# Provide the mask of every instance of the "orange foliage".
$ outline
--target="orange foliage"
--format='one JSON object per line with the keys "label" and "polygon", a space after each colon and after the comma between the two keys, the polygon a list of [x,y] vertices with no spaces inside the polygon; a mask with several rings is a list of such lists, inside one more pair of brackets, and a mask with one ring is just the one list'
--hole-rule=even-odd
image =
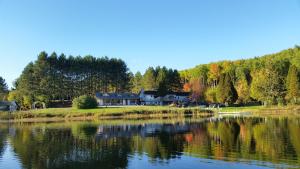
{"label": "orange foliage", "polygon": [[191,143],[193,140],[193,134],[189,133],[191,134],[185,134],[185,136],[184,136],[186,141],[189,143]]}
{"label": "orange foliage", "polygon": [[220,75],[220,67],[216,64],[211,64],[210,67],[210,73],[212,77],[212,78],[217,79]]}
{"label": "orange foliage", "polygon": [[186,92],[190,92],[191,91],[191,87],[190,83],[185,83],[183,87],[183,91]]}
{"label": "orange foliage", "polygon": [[193,81],[192,79],[190,83],[191,87],[192,95],[192,99],[193,101],[197,101],[202,97],[204,96],[205,86],[200,79],[193,79]]}

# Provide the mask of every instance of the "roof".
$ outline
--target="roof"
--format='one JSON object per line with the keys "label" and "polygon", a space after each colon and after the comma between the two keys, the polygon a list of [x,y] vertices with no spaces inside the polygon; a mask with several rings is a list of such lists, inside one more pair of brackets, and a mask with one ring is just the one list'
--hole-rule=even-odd
{"label": "roof", "polygon": [[154,90],[147,90],[149,91],[144,91],[144,94],[153,95],[157,95],[158,92]]}
{"label": "roof", "polygon": [[8,107],[13,106],[17,106],[16,102],[12,101],[14,102],[0,101],[0,110],[4,111],[8,111],[10,108]]}
{"label": "roof", "polygon": [[100,99],[129,99],[133,100],[135,99],[139,99],[139,95],[131,93],[96,93],[96,97]]}
{"label": "roof", "polygon": [[9,106],[13,105],[14,102],[2,101],[0,101],[0,106]]}
{"label": "roof", "polygon": [[191,94],[188,92],[171,92],[168,94],[173,94],[177,96],[188,96]]}
{"label": "roof", "polygon": [[[165,95],[169,95],[184,96],[188,96],[191,94],[188,92],[169,92]],[[154,90],[147,90],[149,91],[144,91],[144,94],[149,95],[158,95],[158,92]]]}

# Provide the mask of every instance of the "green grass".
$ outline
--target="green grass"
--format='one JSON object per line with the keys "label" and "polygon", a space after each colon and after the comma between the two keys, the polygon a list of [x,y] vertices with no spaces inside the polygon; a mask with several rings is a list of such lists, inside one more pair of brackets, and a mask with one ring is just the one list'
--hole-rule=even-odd
{"label": "green grass", "polygon": [[73,120],[86,120],[109,119],[116,119],[120,118],[125,119],[150,118],[166,118],[173,117],[171,118],[183,117],[187,115],[193,115],[193,117],[202,117],[209,114],[220,112],[249,112],[253,113],[257,115],[296,114],[300,114],[300,106],[286,106],[282,107],[274,106],[269,107],[259,106],[232,107],[228,107],[217,109],[200,109],[199,107],[185,108],[181,108],[165,106],[133,106],[131,107],[113,107],[90,109],[61,108],[53,108],[34,110],[14,112],[15,113],[0,112],[0,121],[12,120],[17,121],[50,121]]}
{"label": "green grass", "polygon": [[251,112],[258,111],[266,108],[262,106],[246,106],[244,107],[223,107],[218,110],[219,109],[214,109],[214,111],[225,112]]}
{"label": "green grass", "polygon": [[23,111],[15,112],[10,114],[6,112],[7,113],[0,113],[0,119],[4,120],[15,119],[13,120],[24,119],[50,118],[65,119],[73,119],[71,118],[86,119],[115,118],[126,117],[130,118],[131,117],[137,118],[142,117],[154,117],[177,116],[183,116],[187,114],[207,114],[213,112],[209,110],[203,110],[199,108],[180,108],[164,106],[133,106],[131,107],[113,107],[90,109],[61,108],[52,108],[35,110]]}
{"label": "green grass", "polygon": [[242,107],[226,107],[218,109],[211,109],[215,112],[249,112],[257,114],[262,114],[279,113],[292,113],[299,112],[300,110],[300,106],[267,106],[269,107],[261,106],[246,106]]}

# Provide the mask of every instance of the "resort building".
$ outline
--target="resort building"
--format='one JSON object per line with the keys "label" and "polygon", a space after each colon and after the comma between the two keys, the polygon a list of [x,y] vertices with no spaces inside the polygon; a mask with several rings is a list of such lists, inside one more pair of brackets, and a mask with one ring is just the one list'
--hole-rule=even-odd
{"label": "resort building", "polygon": [[166,105],[174,103],[185,103],[189,102],[189,93],[187,92],[170,92],[164,96],[159,96],[157,91],[153,90],[146,91],[142,89],[139,94],[127,93],[96,93],[96,98],[99,106],[116,106],[137,105]]}
{"label": "resort building", "polygon": [[0,111],[8,111],[13,112],[17,110],[18,108],[18,106],[16,102],[14,101],[10,102],[4,101],[0,101]]}
{"label": "resort building", "polygon": [[140,93],[139,92],[140,100],[141,104],[146,105],[165,105],[175,103],[185,103],[189,102],[189,94],[191,93],[185,92],[170,92],[164,96],[158,96],[158,92],[154,90],[150,91],[146,91],[142,89]]}
{"label": "resort building", "polygon": [[137,94],[129,93],[96,93],[96,98],[99,106],[109,106],[113,105],[118,106],[131,105],[135,105],[139,104],[139,97]]}

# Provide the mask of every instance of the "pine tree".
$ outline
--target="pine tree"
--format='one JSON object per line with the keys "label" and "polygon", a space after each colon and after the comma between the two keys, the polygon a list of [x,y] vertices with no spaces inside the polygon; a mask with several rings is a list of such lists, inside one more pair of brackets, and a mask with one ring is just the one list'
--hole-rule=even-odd
{"label": "pine tree", "polygon": [[3,100],[6,95],[7,95],[8,89],[7,85],[4,79],[0,76],[0,101]]}
{"label": "pine tree", "polygon": [[300,89],[299,74],[298,70],[296,66],[292,65],[293,66],[290,66],[288,73],[286,85],[287,91],[286,99],[291,101],[291,103],[297,103],[297,100],[300,96]]}
{"label": "pine tree", "polygon": [[153,68],[151,67],[147,69],[144,75],[143,80],[143,86],[145,89],[146,90],[152,90],[156,89],[156,86],[155,82],[156,84],[155,72]]}
{"label": "pine tree", "polygon": [[238,97],[236,89],[235,89],[229,74],[227,72],[226,74],[222,74],[220,78],[219,87],[218,85],[217,95],[219,102],[228,104],[232,104],[236,101]]}
{"label": "pine tree", "polygon": [[133,79],[132,84],[133,82],[132,91],[133,93],[137,93],[140,92],[143,87],[142,81],[143,77],[141,73],[139,72],[138,72],[134,75]]}

